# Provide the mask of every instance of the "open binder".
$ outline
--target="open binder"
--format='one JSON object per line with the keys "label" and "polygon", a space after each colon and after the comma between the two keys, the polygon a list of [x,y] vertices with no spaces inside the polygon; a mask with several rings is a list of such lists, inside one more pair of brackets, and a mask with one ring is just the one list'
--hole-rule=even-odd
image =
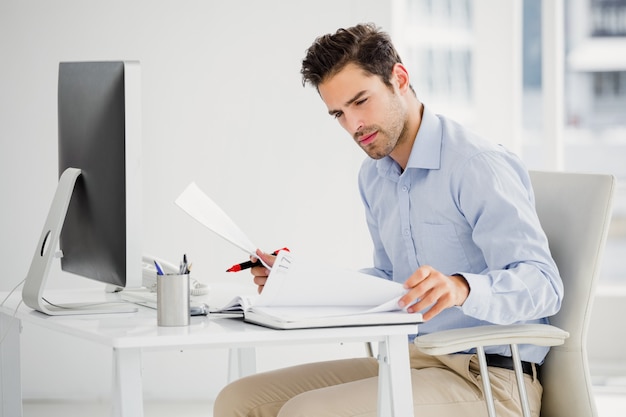
{"label": "open binder", "polygon": [[308,268],[309,263],[298,262],[291,252],[281,251],[278,255],[263,291],[260,295],[252,297],[237,296],[219,311],[225,313],[242,313],[245,321],[278,329],[292,329],[299,328],[418,323],[422,322],[422,315],[418,313],[410,314],[398,307],[398,300],[405,293],[405,289],[398,283],[354,271],[325,268],[321,271]]}

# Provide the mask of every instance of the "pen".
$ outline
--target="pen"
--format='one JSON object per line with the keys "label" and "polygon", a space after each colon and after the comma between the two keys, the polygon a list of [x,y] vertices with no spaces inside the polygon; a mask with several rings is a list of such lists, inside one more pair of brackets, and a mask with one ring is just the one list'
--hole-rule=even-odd
{"label": "pen", "polygon": [[163,275],[163,271],[162,268],[159,263],[155,260],[154,259],[154,263],[157,273],[157,275]]}
{"label": "pen", "polygon": [[[256,266],[260,264],[258,260],[254,262],[248,261],[234,265],[228,269],[227,268],[226,272],[238,272]],[[288,251],[289,253],[289,248],[283,248],[273,252],[272,255],[276,255],[282,250]]]}
{"label": "pen", "polygon": [[179,274],[184,275],[189,274],[189,270],[187,256],[185,253],[183,256],[183,260],[180,265],[179,270]]}

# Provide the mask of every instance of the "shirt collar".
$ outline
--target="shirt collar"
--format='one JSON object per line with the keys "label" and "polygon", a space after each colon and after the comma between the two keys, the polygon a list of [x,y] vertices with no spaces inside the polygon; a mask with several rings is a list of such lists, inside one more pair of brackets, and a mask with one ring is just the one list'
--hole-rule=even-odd
{"label": "shirt collar", "polygon": [[[424,169],[439,169],[441,165],[442,127],[440,119],[425,106],[424,107],[421,123],[408,160],[407,169],[411,168]],[[387,156],[377,161],[377,167],[380,174],[385,175],[393,174],[400,175],[400,169],[397,163],[391,157]]]}

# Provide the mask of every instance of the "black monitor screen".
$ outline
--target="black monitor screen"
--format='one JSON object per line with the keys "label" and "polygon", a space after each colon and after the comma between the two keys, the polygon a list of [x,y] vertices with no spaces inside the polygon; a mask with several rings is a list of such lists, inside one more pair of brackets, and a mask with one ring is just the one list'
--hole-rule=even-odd
{"label": "black monitor screen", "polygon": [[[60,64],[58,90],[58,128],[59,176],[69,167],[81,169],[81,174],[77,180],[60,236],[61,264],[63,270],[99,281],[123,287],[127,285],[128,261],[137,265],[137,275],[141,273],[141,254],[133,252],[138,259],[128,259],[130,241],[139,237],[129,235],[129,222],[140,220],[129,216],[137,207],[128,207],[139,203],[126,200],[135,196],[140,200],[141,189],[130,189],[137,181],[128,181],[129,176],[139,175],[134,168],[128,169],[129,158],[139,158],[135,155],[127,155],[130,140],[138,141],[127,134],[127,120],[129,116],[126,93],[125,62],[77,62]],[[135,149],[138,144],[133,144],[131,148]]]}

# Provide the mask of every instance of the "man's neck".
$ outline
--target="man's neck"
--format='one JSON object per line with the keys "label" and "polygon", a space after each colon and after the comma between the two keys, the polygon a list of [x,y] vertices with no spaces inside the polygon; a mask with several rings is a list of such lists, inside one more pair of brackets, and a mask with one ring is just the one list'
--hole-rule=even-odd
{"label": "man's neck", "polygon": [[416,97],[412,100],[410,100],[410,106],[405,130],[402,136],[398,141],[396,146],[389,156],[397,162],[403,171],[405,170],[418,132],[421,124],[422,117],[424,106]]}

